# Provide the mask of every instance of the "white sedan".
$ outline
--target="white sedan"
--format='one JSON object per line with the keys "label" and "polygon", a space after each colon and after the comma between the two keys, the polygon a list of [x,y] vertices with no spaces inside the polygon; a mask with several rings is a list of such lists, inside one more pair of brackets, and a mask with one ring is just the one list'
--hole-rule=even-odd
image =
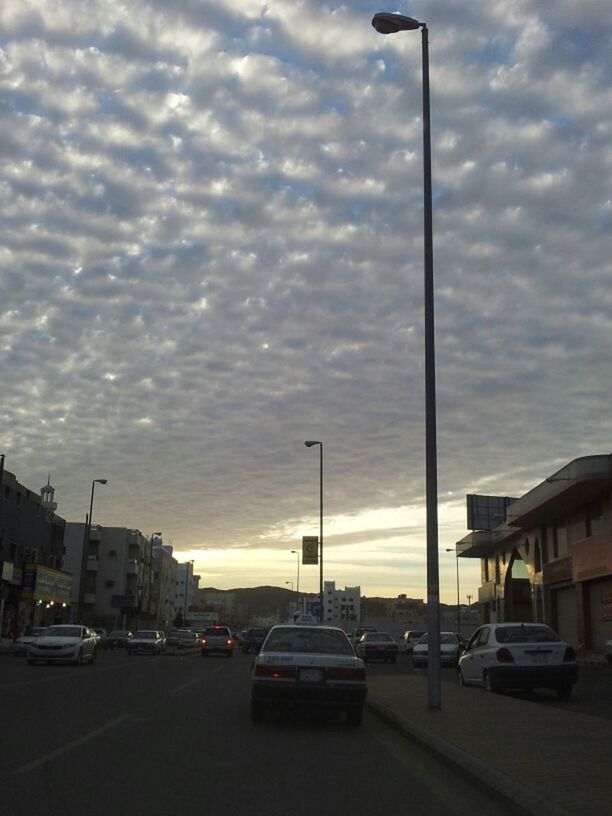
{"label": "white sedan", "polygon": [[358,726],[361,722],[364,702],[367,692],[364,662],[357,657],[345,633],[339,628],[325,626],[281,625],[272,628],[253,664],[251,695],[251,719],[257,723],[265,719],[267,709],[273,706],[293,707],[300,706],[322,707],[345,712],[349,725]]}
{"label": "white sedan", "polygon": [[[441,665],[452,666],[456,666],[461,649],[459,638],[454,632],[440,632],[440,661]],[[415,667],[426,667],[428,663],[428,655],[429,649],[428,636],[425,632],[419,639],[413,647],[412,652],[412,662]]]}
{"label": "white sedan", "polygon": [[479,685],[490,691],[501,692],[507,689],[529,689],[546,688],[555,690],[561,699],[569,699],[573,686],[577,679],[577,668],[574,649],[560,638],[550,627],[540,623],[519,623],[492,623],[482,626],[473,634],[460,658],[457,670],[457,680],[460,685]]}
{"label": "white sedan", "polygon": [[71,662],[77,664],[87,662],[91,664],[95,661],[97,650],[97,638],[94,632],[84,625],[54,625],[49,628],[29,645],[27,653],[27,663],[33,665],[39,662]]}

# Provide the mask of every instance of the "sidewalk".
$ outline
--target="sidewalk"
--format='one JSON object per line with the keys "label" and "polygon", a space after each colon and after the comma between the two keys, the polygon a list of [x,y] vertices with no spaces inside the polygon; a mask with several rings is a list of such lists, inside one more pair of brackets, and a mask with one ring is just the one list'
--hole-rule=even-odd
{"label": "sidewalk", "polygon": [[12,654],[13,650],[13,640],[9,638],[0,638],[0,654],[4,653],[7,654]]}
{"label": "sidewalk", "polygon": [[369,676],[367,705],[394,727],[445,762],[516,806],[519,813],[541,816],[607,816],[612,812],[612,725],[610,721],[504,695],[488,694],[479,688],[462,688],[451,683],[442,682],[442,711],[429,711],[427,704],[427,681],[425,675]]}

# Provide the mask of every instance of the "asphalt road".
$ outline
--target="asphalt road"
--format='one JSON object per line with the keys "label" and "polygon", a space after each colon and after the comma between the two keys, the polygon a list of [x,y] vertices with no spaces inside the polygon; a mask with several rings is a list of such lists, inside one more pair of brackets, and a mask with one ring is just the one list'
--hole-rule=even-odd
{"label": "asphalt road", "polygon": [[248,705],[251,658],[245,655],[203,659],[198,656],[131,657],[115,651],[101,653],[95,666],[28,666],[23,659],[5,656],[0,660],[0,719],[2,734],[0,757],[1,812],[5,816],[169,816],[198,813],[208,816],[339,816],[369,816],[383,812],[410,812],[412,816],[473,816],[474,811],[499,816],[508,811],[384,725],[367,711],[361,728],[351,728],[339,718],[305,715],[274,718],[262,725],[251,724]]}

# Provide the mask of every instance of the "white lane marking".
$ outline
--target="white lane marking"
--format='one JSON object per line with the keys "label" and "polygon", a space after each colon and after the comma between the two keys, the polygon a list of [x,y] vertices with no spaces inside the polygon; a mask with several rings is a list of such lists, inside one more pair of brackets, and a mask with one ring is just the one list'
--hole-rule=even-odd
{"label": "white lane marking", "polygon": [[178,693],[199,682],[199,678],[190,681],[178,687],[170,693],[174,694]]}
{"label": "white lane marking", "polygon": [[124,715],[115,719],[84,736],[67,743],[63,746],[36,759],[12,771],[12,774],[24,774],[41,766],[74,749],[75,748],[88,742],[105,732],[116,726],[127,719],[132,715]]}

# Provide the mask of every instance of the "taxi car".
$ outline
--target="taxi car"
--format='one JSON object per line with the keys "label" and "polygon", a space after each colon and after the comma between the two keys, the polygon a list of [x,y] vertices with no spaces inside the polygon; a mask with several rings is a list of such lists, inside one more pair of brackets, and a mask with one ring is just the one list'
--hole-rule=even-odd
{"label": "taxi car", "polygon": [[268,709],[273,706],[295,707],[304,705],[322,707],[346,712],[348,724],[358,726],[361,722],[364,702],[367,694],[365,667],[363,661],[357,657],[345,633],[340,628],[315,625],[279,625],[272,628],[253,664],[251,692],[251,721],[258,723],[264,720]]}
{"label": "taxi car", "polygon": [[95,661],[97,652],[97,638],[94,632],[84,625],[52,625],[28,646],[27,657],[28,664],[33,665],[39,662],[68,662],[79,664],[87,662],[91,664]]}
{"label": "taxi car", "polygon": [[577,680],[577,667],[574,649],[544,623],[491,623],[480,627],[471,637],[459,660],[457,678],[459,685],[479,685],[489,691],[502,692],[507,689],[531,689],[545,688],[555,690],[560,699],[570,699],[573,686]]}

